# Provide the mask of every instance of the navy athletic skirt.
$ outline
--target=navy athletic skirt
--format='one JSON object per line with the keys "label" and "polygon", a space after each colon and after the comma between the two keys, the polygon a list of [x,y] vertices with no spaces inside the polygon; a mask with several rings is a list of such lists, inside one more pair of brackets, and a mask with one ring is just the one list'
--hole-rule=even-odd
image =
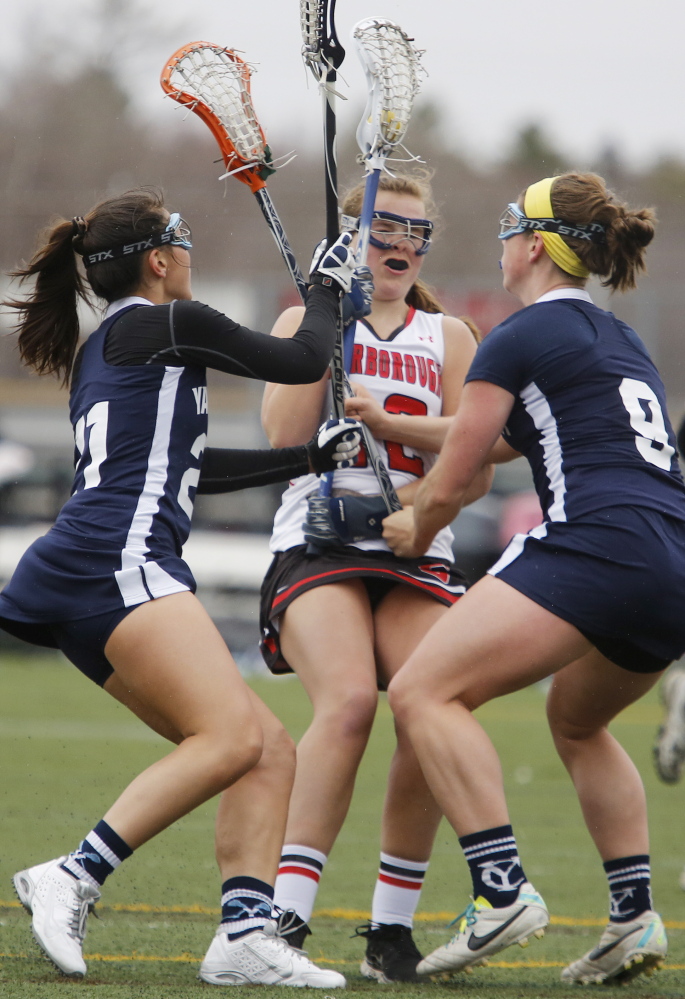
{"label": "navy athletic skirt", "polygon": [[386,551],[368,551],[350,546],[319,554],[307,555],[307,545],[299,545],[276,554],[262,584],[260,610],[261,653],[270,671],[276,674],[293,672],[280,650],[278,618],[295,599],[303,593],[316,587],[357,578],[362,579],[366,587],[372,609],[376,607],[390,589],[399,584],[407,585],[426,593],[442,604],[450,606],[465,592],[467,585],[466,577],[454,564],[438,558],[401,559]]}
{"label": "navy athletic skirt", "polygon": [[98,542],[68,534],[53,528],[46,535],[36,540],[23,555],[10,581],[0,594],[0,627],[25,641],[46,647],[60,648],[68,659],[95,682],[102,685],[113,671],[104,654],[105,645],[115,627],[129,612],[142,603],[170,592],[196,591],[195,581],[187,564],[175,554],[149,555],[149,563],[130,571],[127,580],[127,593],[135,593],[137,587],[140,599],[133,597],[125,601],[115,575],[122,567],[122,549],[103,549]]}
{"label": "navy athletic skirt", "polygon": [[617,665],[634,672],[658,672],[685,653],[685,522],[661,515],[654,511],[623,506],[601,510],[582,521],[544,523],[526,535],[516,535],[496,564],[487,570],[559,617],[574,625],[600,652]]}

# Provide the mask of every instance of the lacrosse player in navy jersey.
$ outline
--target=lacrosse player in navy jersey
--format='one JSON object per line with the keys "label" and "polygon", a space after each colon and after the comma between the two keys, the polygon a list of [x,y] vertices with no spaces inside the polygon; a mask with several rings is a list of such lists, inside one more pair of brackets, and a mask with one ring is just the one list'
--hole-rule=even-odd
{"label": "lacrosse player in navy jersey", "polygon": [[[386,511],[373,470],[364,461],[343,474],[336,472],[327,515],[308,516],[308,498],[319,491],[316,478],[305,475],[291,482],[276,517],[271,544],[275,557],[262,589],[262,650],[269,668],[278,673],[294,670],[301,680],[314,708],[313,722],[298,744],[296,777],[276,889],[276,903],[292,916],[287,938],[300,947],[307,934],[323,867],[347,814],[357,770],[367,743],[379,694],[426,631],[466,589],[465,577],[454,565],[449,528],[442,530],[424,559],[397,559],[381,538],[381,523]],[[345,335],[351,339],[349,371],[356,398],[347,400],[346,411],[364,420],[373,433],[401,501],[409,503],[422,476],[434,463],[477,345],[471,331],[462,321],[448,316],[419,277],[432,237],[434,211],[427,182],[420,176],[381,176],[372,225],[368,261],[375,287],[370,314],[351,323]],[[405,734],[399,730],[383,814],[379,873],[373,896],[371,924],[358,930],[368,941],[361,973],[382,982],[415,980],[420,955],[412,936],[413,921],[440,816]],[[326,378],[307,387],[266,386],[262,421],[272,445],[292,445],[306,441],[331,405]],[[359,184],[343,202],[343,225],[358,226],[364,186]],[[287,310],[273,329],[276,338],[291,338],[301,319],[301,309]],[[471,492],[474,499],[489,487],[487,471]],[[315,542],[316,553],[307,552],[307,540]]]}
{"label": "lacrosse player in navy jersey", "polygon": [[570,173],[536,182],[505,210],[501,222],[503,284],[525,307],[494,329],[478,348],[459,407],[437,462],[418,490],[413,511],[403,510],[385,520],[384,536],[398,555],[416,556],[425,551],[436,531],[457,515],[470,482],[485,460],[505,460],[522,453],[530,462],[545,521],[526,535],[516,535],[497,563],[428,633],[390,685],[389,699],[398,721],[409,733],[429,786],[457,832],[472,874],[474,901],[462,916],[456,936],[418,965],[421,974],[462,969],[513,943],[542,934],[549,918],[544,902],[525,877],[505,804],[500,764],[492,744],[471,713],[480,704],[555,673],[547,708],[555,745],[574,782],[586,822],[604,864],[610,892],[610,918],[598,947],[565,968],[562,979],[581,983],[622,981],[659,966],[667,946],[662,920],[652,909],[645,793],[637,769],[607,728],[614,716],[654,686],[662,671],[685,650],[685,495],[661,380],[638,335],[625,324],[593,304],[584,284],[592,273],[613,290],[633,288],[655,229],[651,210],[630,210],[611,194],[597,175]]}
{"label": "lacrosse player in navy jersey", "polygon": [[[221,844],[222,920],[200,970],[200,978],[217,985],[280,984],[334,988],[346,984],[340,973],[320,969],[278,937],[272,914],[273,885],[281,848],[294,767],[294,748],[283,727],[244,683],[224,642],[196,597],[193,577],[182,557],[196,491],[221,491],[339,467],[358,451],[358,424],[325,426],[307,446],[268,453],[207,448],[206,366],[237,375],[298,383],[320,379],[332,355],[340,295],[354,280],[348,235],[325,253],[310,288],[307,307],[295,338],[280,341],[246,328],[190,298],[190,230],[177,213],[169,214],[158,192],[142,188],[100,203],[85,216],[56,223],[30,264],[14,276],[36,278],[29,298],[6,303],[19,311],[19,347],[24,361],[38,372],[58,374],[71,384],[70,404],[76,449],[74,489],[52,529],[29,548],[0,597],[0,626],[32,643],[59,648],[78,668],[177,747],[136,778],[71,854],[21,871],[13,879],[20,901],[32,913],[34,937],[62,973],[79,978],[87,972],[82,953],[87,917],[107,876],[140,846],[201,803],[222,792],[217,821],[217,842]],[[104,321],[79,350],[78,300],[87,296],[87,286],[107,304]],[[76,265],[81,256],[87,284]]]}

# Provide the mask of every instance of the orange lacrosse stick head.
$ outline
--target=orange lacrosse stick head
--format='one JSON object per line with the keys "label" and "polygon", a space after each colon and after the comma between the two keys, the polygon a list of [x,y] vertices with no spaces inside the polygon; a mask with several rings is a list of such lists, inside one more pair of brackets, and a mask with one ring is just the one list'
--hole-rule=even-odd
{"label": "orange lacrosse stick head", "polygon": [[220,149],[227,173],[242,181],[255,193],[265,187],[265,179],[274,171],[271,165],[271,154],[264,135],[253,108],[250,90],[251,68],[233,50],[206,42],[201,41],[185,44],[171,56],[162,70],[160,82],[165,94],[200,117],[209,127]]}

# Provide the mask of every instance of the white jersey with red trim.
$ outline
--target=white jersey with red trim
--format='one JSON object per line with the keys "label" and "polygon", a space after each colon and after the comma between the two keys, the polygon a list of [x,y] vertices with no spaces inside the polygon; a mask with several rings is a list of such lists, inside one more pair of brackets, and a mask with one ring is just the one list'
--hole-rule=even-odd
{"label": "white jersey with red trim", "polygon": [[[364,387],[391,414],[442,416],[442,375],[444,359],[443,315],[427,313],[410,308],[405,324],[386,340],[379,338],[368,324],[362,321],[355,324],[350,380]],[[303,523],[307,513],[307,496],[319,490],[319,479],[312,474],[294,479],[284,494],[281,506],[276,514],[270,546],[274,553],[304,543]],[[380,454],[388,469],[394,486],[398,489],[424,476],[436,461],[436,454],[390,441],[376,440]],[[354,468],[334,472],[333,490],[348,490],[363,495],[379,495],[379,486],[373,471],[363,453]],[[426,555],[453,560],[451,530],[445,527],[436,537]],[[354,547],[370,550],[390,551],[382,538],[355,542]],[[321,419],[328,418],[328,403]]]}

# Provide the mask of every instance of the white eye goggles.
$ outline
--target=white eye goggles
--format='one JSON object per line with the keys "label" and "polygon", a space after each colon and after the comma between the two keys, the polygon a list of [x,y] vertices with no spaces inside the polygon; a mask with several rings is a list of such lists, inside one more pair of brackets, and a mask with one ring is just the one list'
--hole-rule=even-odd
{"label": "white eye goggles", "polygon": [[597,223],[586,225],[566,222],[560,219],[546,218],[528,218],[517,203],[510,203],[505,210],[499,221],[500,230],[498,238],[504,240],[527,231],[536,231],[556,233],[561,236],[601,243],[605,242],[605,228]]}
{"label": "white eye goggles", "polygon": [[[403,217],[390,212],[376,211],[373,214],[369,240],[371,244],[377,248],[386,250],[391,249],[403,241],[408,239],[417,255],[424,255],[430,248],[434,226],[430,220]],[[351,216],[343,215],[340,222],[343,228],[350,231],[359,231],[360,219]]]}
{"label": "white eye goggles", "polygon": [[188,249],[192,248],[192,236],[189,224],[176,212],[170,214],[169,222],[162,232],[155,233],[136,241],[114,248],[83,254],[83,262],[86,267],[103,261],[116,259],[145,251],[159,246],[180,246]]}
{"label": "white eye goggles", "polygon": [[170,214],[169,222],[165,230],[165,234],[170,232],[174,235],[170,242],[170,245],[177,245],[188,249],[192,248],[192,234],[189,224],[183,219],[179,213],[175,212]]}

